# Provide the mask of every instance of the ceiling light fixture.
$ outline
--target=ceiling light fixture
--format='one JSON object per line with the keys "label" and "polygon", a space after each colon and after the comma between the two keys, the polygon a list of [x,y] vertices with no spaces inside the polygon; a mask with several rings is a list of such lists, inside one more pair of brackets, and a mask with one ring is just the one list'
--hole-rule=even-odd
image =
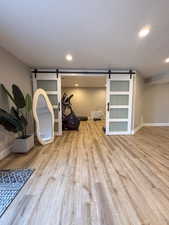
{"label": "ceiling light fixture", "polygon": [[75,87],[78,87],[80,85],[77,83],[75,83]]}
{"label": "ceiling light fixture", "polygon": [[144,38],[145,37],[149,34],[150,30],[150,26],[145,26],[139,31],[138,35],[140,38]]}
{"label": "ceiling light fixture", "polygon": [[65,58],[66,58],[67,61],[72,61],[73,58],[71,54],[67,54]]}
{"label": "ceiling light fixture", "polygon": [[169,58],[166,58],[165,61],[165,63],[169,63]]}

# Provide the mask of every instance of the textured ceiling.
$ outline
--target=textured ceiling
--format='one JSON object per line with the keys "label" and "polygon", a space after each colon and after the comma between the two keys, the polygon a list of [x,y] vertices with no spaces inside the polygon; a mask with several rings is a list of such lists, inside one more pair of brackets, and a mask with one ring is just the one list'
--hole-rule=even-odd
{"label": "textured ceiling", "polygon": [[[169,56],[169,0],[72,0],[64,0],[60,1],[52,0],[44,0],[14,1],[0,0],[0,45],[12,53],[29,66],[43,68],[54,68],[58,67],[69,68],[102,68],[125,69],[131,68],[137,70],[145,77],[163,73],[169,70],[169,64],[164,64],[164,59]],[[149,36],[144,39],[140,40],[137,35],[139,30],[146,24],[151,25],[152,28]],[[65,61],[65,53],[71,53],[75,59],[71,62]]]}

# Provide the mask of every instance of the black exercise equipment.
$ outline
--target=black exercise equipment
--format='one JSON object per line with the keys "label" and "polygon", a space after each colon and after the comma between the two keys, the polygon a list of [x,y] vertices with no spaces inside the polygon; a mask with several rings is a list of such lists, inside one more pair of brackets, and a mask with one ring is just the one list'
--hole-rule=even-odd
{"label": "black exercise equipment", "polygon": [[79,120],[82,121],[87,121],[88,119],[88,117],[86,116],[78,116]]}
{"label": "black exercise equipment", "polygon": [[65,93],[64,92],[62,99],[62,129],[65,130],[78,130],[79,128],[80,123],[80,119],[77,117],[72,109],[71,99],[73,96],[73,94],[69,96]]}

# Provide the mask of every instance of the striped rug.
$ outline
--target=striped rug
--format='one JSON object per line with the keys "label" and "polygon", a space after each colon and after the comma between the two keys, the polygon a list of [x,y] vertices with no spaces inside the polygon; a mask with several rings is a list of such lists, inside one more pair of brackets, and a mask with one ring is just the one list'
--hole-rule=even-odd
{"label": "striped rug", "polygon": [[2,216],[11,203],[15,198],[19,192],[28,180],[32,174],[34,170],[32,169],[16,169],[14,170],[0,170],[0,217]]}

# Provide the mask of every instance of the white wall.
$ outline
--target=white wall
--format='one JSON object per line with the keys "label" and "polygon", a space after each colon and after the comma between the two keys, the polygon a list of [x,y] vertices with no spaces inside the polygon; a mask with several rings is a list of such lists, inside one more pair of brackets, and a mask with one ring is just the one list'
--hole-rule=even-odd
{"label": "white wall", "polygon": [[143,113],[144,115],[144,123],[169,123],[169,85],[168,83],[166,84],[147,85],[145,86],[144,95],[144,105],[143,103],[144,109]]}
{"label": "white wall", "polygon": [[[144,80],[142,76],[137,73],[135,80],[134,97],[133,102],[134,100],[134,119],[133,130],[137,130],[140,126],[144,124],[159,123],[159,125],[162,123],[169,123],[169,83],[165,84],[156,84],[150,85],[144,84]],[[73,98],[73,107],[75,111],[78,115],[84,115],[89,116],[89,111],[94,110],[101,108],[105,111],[105,94],[100,94],[101,97],[96,96],[96,98],[92,95],[92,91],[90,91],[84,88],[67,88],[68,94],[74,93],[76,97]],[[93,104],[91,99],[94,100]]]}
{"label": "white wall", "polygon": [[157,125],[161,125],[169,123],[169,83],[163,84],[154,84],[150,85],[148,84],[144,84],[144,81],[142,77],[138,75],[136,78],[135,82],[136,86],[135,85],[134,106],[134,128],[132,129],[136,130],[141,125],[145,124],[150,125],[152,124]]}
{"label": "white wall", "polygon": [[[11,85],[14,84],[18,85],[22,90],[25,94],[28,93],[32,93],[31,81],[30,76],[29,68],[27,67],[22,63],[15,57],[6,51],[4,49],[0,48],[0,83],[2,83],[9,89],[11,89]],[[9,147],[13,145],[12,144],[14,139],[14,134],[6,131],[1,127],[0,128],[0,159],[1,157],[6,155],[9,151]],[[0,103],[0,107],[2,107],[6,109],[8,108],[8,104],[6,96],[2,96],[2,92],[1,91]]]}
{"label": "white wall", "polygon": [[101,110],[102,111],[105,113],[106,109],[105,110],[106,104],[106,88],[62,88],[62,93],[66,93],[69,95],[74,94],[74,96],[72,99],[72,103],[73,109],[78,116],[90,116],[90,112],[93,111]]}
{"label": "white wall", "polygon": [[136,94],[134,102],[135,102],[134,106],[135,110],[134,127],[135,130],[139,125],[143,124],[152,125],[150,124],[158,125],[165,124],[169,123],[169,83],[161,84],[145,84],[143,83],[143,79],[139,76],[137,76],[136,83]]}
{"label": "white wall", "polygon": [[143,115],[144,99],[144,81],[142,77],[142,76],[137,73],[135,77],[134,78],[134,92],[133,105],[134,121],[134,126],[133,128],[134,130],[140,127],[143,123]]}

